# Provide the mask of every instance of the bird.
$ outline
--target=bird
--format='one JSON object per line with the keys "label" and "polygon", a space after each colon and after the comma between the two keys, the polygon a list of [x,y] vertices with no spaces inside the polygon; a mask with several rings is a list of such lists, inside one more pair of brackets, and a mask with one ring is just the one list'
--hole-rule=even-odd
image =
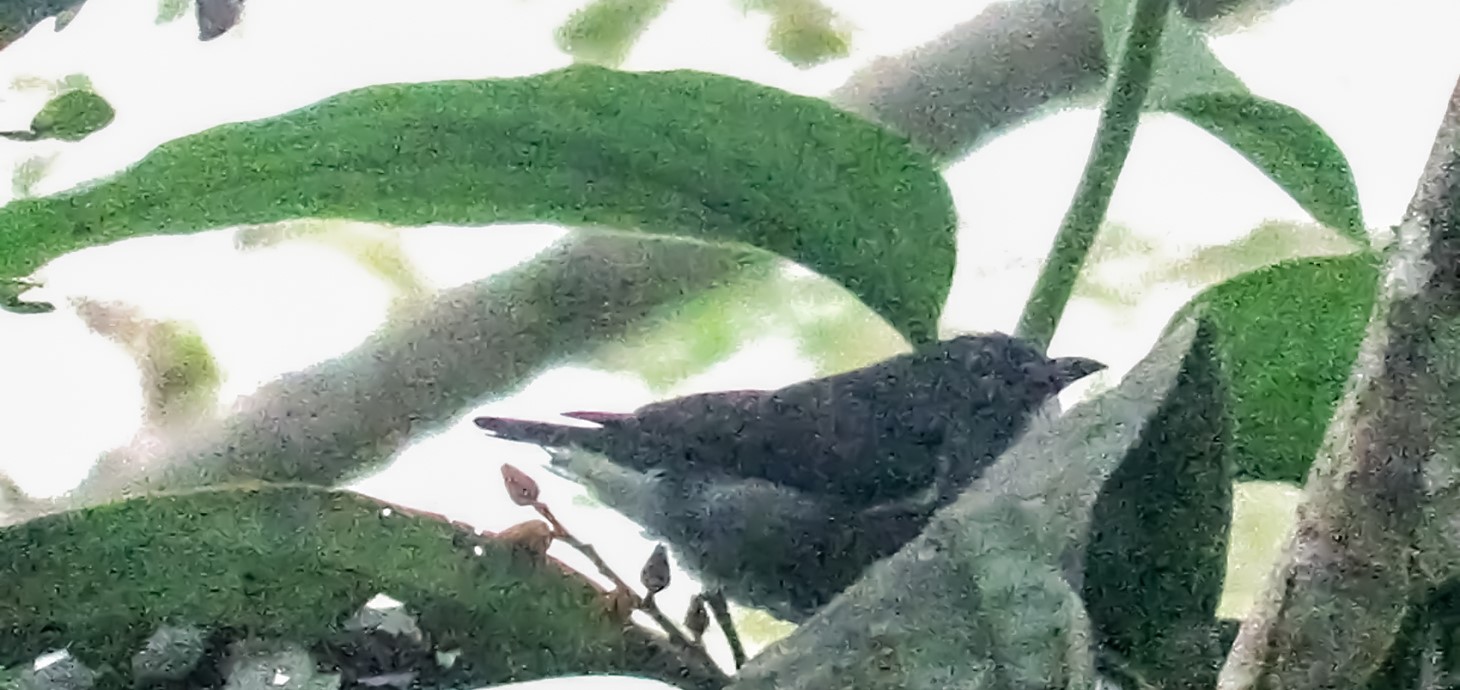
{"label": "bird", "polygon": [[602,454],[618,465],[637,471],[662,470],[674,477],[716,472],[719,476],[761,480],[807,493],[834,496],[854,510],[919,497],[940,481],[944,492],[966,485],[1013,443],[1037,409],[1069,384],[1106,367],[1098,361],[1079,357],[1050,358],[1030,341],[997,332],[958,336],[854,370],[796,383],[776,390],[731,390],[693,394],[644,405],[632,412],[570,411],[561,416],[595,424],[591,427],[491,416],[475,417],[474,425],[498,438],[552,448],[572,447]]}
{"label": "bird", "polygon": [[786,622],[803,623],[853,583],[869,565],[890,556],[921,533],[941,502],[929,501],[897,501],[867,508],[857,508],[831,496],[797,490],[762,479],[737,477],[713,470],[684,475],[657,469],[641,472],[622,467],[600,454],[578,448],[553,448],[548,450],[555,471],[587,486],[596,499],[644,528],[651,538],[668,542],[677,561],[711,595],[705,598],[713,608],[721,598],[765,611]]}
{"label": "bird", "polygon": [[474,424],[497,438],[540,445],[549,453],[554,470],[587,486],[599,500],[670,544],[677,559],[711,592],[794,623],[803,622],[855,581],[869,565],[890,556],[922,532],[935,512],[952,501],[1011,445],[1041,406],[1069,384],[1106,367],[1092,358],[1048,358],[1032,343],[1000,332],[956,337],[861,368],[772,390],[732,390],[688,395],[646,405],[630,413],[570,412],[562,416],[595,424],[591,427],[490,416],[475,417]]}

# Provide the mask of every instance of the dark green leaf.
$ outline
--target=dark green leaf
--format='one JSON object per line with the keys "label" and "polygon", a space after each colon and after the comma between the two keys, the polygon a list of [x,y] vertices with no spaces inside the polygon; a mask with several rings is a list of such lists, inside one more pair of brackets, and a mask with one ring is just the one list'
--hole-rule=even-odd
{"label": "dark green leaf", "polygon": [[671,0],[596,0],[574,13],[558,30],[556,37],[558,47],[573,56],[576,60],[607,66],[617,66],[623,61],[640,35],[667,6]]}
{"label": "dark green leaf", "polygon": [[1243,155],[1285,191],[1318,221],[1341,231],[1365,247],[1369,244],[1359,203],[1357,187],[1348,161],[1336,144],[1314,121],[1292,107],[1250,95],[1226,93],[1189,96],[1168,105],[1166,109],[1203,128]]}
{"label": "dark green leaf", "polygon": [[92,667],[130,668],[130,658],[159,624],[227,625],[261,637],[277,636],[307,645],[330,635],[374,595],[382,592],[406,603],[440,649],[460,648],[473,686],[574,673],[642,672],[652,649],[602,612],[595,589],[555,567],[517,555],[503,542],[479,539],[444,521],[394,512],[382,515],[383,503],[351,493],[297,488],[267,488],[259,490],[221,490],[137,499],[78,512],[45,517],[0,531],[0,618],[0,665],[28,663],[38,654],[64,646]]}
{"label": "dark green leaf", "polygon": [[1228,399],[1213,328],[1202,328],[1161,407],[1102,488],[1094,509],[1090,540],[1085,553],[1084,597],[1091,620],[1103,644],[1143,679],[1162,688],[1214,688],[1223,650],[1216,613],[1222,594],[1231,517],[1232,482],[1225,447],[1230,438]]}
{"label": "dark green leaf", "polygon": [[54,16],[58,18],[57,30],[63,28],[68,19],[65,15],[80,7],[85,0],[6,0],[0,3],[0,48],[7,46],[28,32],[38,24],[46,19]]}
{"label": "dark green leaf", "polygon": [[527,78],[376,86],[349,92],[273,119],[226,125],[165,144],[127,171],[88,188],[55,197],[18,201],[0,210],[0,278],[24,275],[65,252],[143,234],[188,232],[237,224],[257,224],[302,217],[329,217],[407,225],[550,221],[570,225],[605,226],[751,245],[780,254],[839,282],[916,344],[932,340],[953,272],[956,219],[947,185],[929,158],[890,133],[828,104],[733,78],[686,71],[635,74],[580,66]]}
{"label": "dark green leaf", "polygon": [[1238,479],[1303,482],[1344,387],[1367,324],[1377,285],[1377,265],[1370,253],[1343,256],[1288,261],[1242,275],[1211,288],[1194,298],[1186,309],[1199,306],[1216,329],[1218,350],[1224,365],[1232,413],[1233,437],[1229,450]]}
{"label": "dark green leaf", "polygon": [[90,90],[72,90],[64,93],[49,101],[35,117],[31,124],[31,131],[39,138],[51,138],[69,141],[78,141],[104,127],[114,119],[115,111],[105,99]]}

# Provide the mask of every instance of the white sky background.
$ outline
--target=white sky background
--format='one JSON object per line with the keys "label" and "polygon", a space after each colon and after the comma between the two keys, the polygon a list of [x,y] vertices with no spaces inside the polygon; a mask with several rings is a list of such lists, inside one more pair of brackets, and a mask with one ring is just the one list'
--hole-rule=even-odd
{"label": "white sky background", "polygon": [[[156,0],[91,0],[65,32],[51,33],[49,22],[0,54],[0,85],[22,75],[50,79],[83,72],[118,111],[112,125],[78,144],[0,142],[0,171],[40,152],[60,154],[35,192],[50,193],[121,169],[165,141],[226,122],[279,114],[349,88],[384,82],[527,75],[568,65],[570,60],[553,45],[553,32],[583,0],[249,0],[243,23],[221,39],[200,44],[192,17],[156,27]],[[1299,0],[1248,31],[1212,39],[1212,49],[1258,94],[1298,107],[1328,131],[1353,163],[1368,223],[1380,227],[1400,220],[1460,66],[1460,3],[1453,0]],[[131,241],[69,255],[46,269],[47,298],[74,295],[130,301],[154,317],[193,320],[227,371],[222,405],[280,374],[342,353],[360,342],[383,319],[390,293],[382,283],[338,253],[307,243],[239,254],[227,232]],[[128,442],[141,420],[136,367],[114,345],[61,313],[0,319],[0,467],[30,492],[55,495],[77,482],[100,452]],[[946,171],[961,215],[960,262],[944,330],[1010,329],[1075,186],[1097,121],[1093,110],[1048,117],[1000,138]],[[1242,237],[1264,219],[1307,220],[1297,205],[1235,153],[1200,130],[1171,116],[1145,117],[1108,216],[1175,257]],[[850,0],[829,3],[854,26],[853,57],[803,72],[762,47],[769,18],[743,14],[730,0],[681,0],[656,21],[631,53],[624,69],[692,68],[730,74],[813,96],[828,93],[872,58],[909,48],[980,12],[985,2]],[[494,459],[535,466],[541,452],[482,439],[466,418],[461,425],[410,448],[394,468],[363,486],[372,493],[496,529],[531,516],[506,502]],[[424,275],[440,286],[460,284],[508,267],[559,237],[557,230],[530,227],[511,230],[428,229],[408,232],[406,247]],[[1128,311],[1084,299],[1073,302],[1052,350],[1098,357],[1122,369],[1137,360],[1190,290],[1153,291]],[[655,393],[636,379],[562,368],[494,410],[534,416],[570,408],[630,409]],[[762,340],[675,391],[781,385],[818,371],[789,340]],[[606,550],[621,572],[636,573],[650,547],[622,517],[569,508],[574,486],[536,471],[560,516]],[[0,91],[0,129],[24,129],[48,93]],[[1139,272],[1118,261],[1097,270]]]}

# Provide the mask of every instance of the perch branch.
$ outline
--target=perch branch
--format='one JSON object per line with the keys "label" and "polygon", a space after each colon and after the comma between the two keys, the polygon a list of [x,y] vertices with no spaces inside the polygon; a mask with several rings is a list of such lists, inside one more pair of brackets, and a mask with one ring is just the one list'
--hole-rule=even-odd
{"label": "perch branch", "polygon": [[1344,687],[1359,686],[1379,667],[1392,644],[1421,573],[1416,569],[1415,544],[1426,501],[1425,476],[1440,466],[1455,467],[1460,460],[1460,434],[1453,423],[1460,369],[1449,363],[1460,350],[1460,142],[1460,87],[1457,83],[1417,189],[1384,266],[1379,296],[1347,390],[1309,477],[1294,536],[1258,610],[1245,622],[1221,676],[1222,689]]}

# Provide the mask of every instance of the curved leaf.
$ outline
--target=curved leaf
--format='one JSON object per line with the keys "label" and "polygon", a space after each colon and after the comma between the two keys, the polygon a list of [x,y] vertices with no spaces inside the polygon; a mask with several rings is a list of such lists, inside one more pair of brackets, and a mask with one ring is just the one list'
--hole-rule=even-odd
{"label": "curved leaf", "polygon": [[1352,170],[1344,154],[1318,124],[1299,111],[1286,105],[1247,94],[1209,93],[1189,96],[1168,105],[1164,109],[1181,116],[1212,134],[1248,159],[1318,221],[1339,230],[1365,248],[1369,245]]}
{"label": "curved leaf", "polygon": [[1288,261],[1247,273],[1206,290],[1191,301],[1176,318],[1197,305],[1214,326],[1231,399],[1233,438],[1229,448],[1238,480],[1303,482],[1346,382],[1369,319],[1377,285],[1378,269],[1374,255],[1363,254]]}
{"label": "curved leaf", "polygon": [[1093,624],[1106,651],[1114,653],[1140,677],[1162,688],[1214,688],[1224,648],[1216,612],[1223,592],[1232,509],[1232,484],[1226,446],[1230,439],[1229,402],[1213,327],[1202,325],[1160,408],[1152,415],[1139,441],[1124,454],[1118,467],[1101,488],[1093,512],[1085,560],[1084,598]]}
{"label": "curved leaf", "polygon": [[[62,646],[92,667],[130,668],[131,657],[160,624],[234,627],[260,637],[280,637],[307,645],[329,636],[375,594],[383,592],[406,603],[439,650],[460,649],[470,686],[575,673],[648,672],[662,652],[606,614],[593,587],[546,562],[525,557],[503,541],[479,538],[445,521],[385,510],[389,504],[351,493],[294,487],[272,487],[253,490],[222,490],[145,498],[39,519],[0,530],[0,619],[0,665],[28,664],[36,655]],[[666,668],[661,679],[681,680]]]}
{"label": "curved leaf", "polygon": [[727,77],[687,71],[636,74],[579,66],[527,78],[376,86],[345,93],[273,119],[225,125],[163,145],[129,170],[89,188],[49,198],[18,201],[0,210],[0,279],[23,275],[65,252],[141,234],[186,232],[236,224],[256,224],[301,217],[333,217],[407,225],[547,221],[573,225],[600,225],[748,244],[781,254],[839,282],[916,344],[932,340],[953,273],[956,218],[946,184],[930,159],[893,134],[821,101]]}
{"label": "curved leaf", "polygon": [[114,119],[115,111],[105,99],[90,90],[72,90],[61,94],[47,103],[31,122],[31,130],[38,138],[53,138],[68,141],[78,141],[108,125]]}

